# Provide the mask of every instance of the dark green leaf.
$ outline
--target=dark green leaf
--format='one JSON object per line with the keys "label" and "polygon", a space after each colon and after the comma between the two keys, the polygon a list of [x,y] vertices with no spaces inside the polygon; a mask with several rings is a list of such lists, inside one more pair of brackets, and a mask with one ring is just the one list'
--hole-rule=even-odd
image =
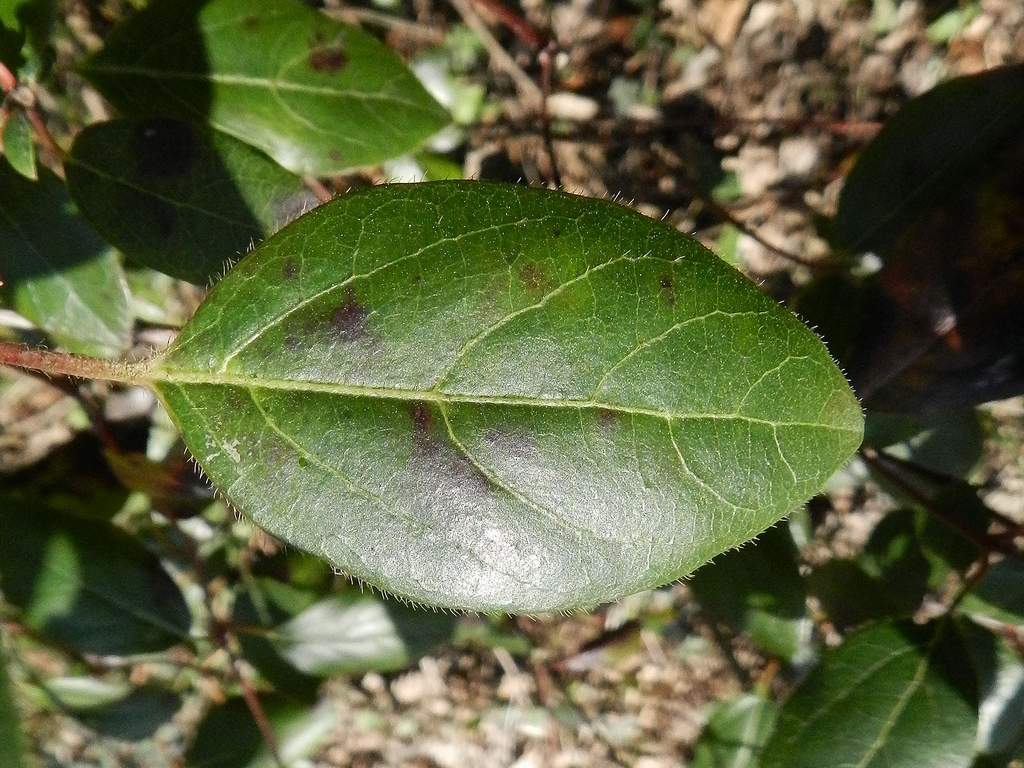
{"label": "dark green leaf", "polygon": [[980,615],[1003,623],[1015,625],[1024,625],[1024,564],[1018,559],[1007,558],[992,566],[973,589],[964,598],[959,605],[959,610],[967,613]]}
{"label": "dark green leaf", "polygon": [[120,354],[128,345],[132,321],[123,271],[114,253],[74,212],[63,184],[50,172],[40,167],[39,182],[29,181],[13,171],[5,160],[0,160],[0,273],[12,300],[11,306],[51,335],[57,343],[71,351],[102,356]]}
{"label": "dark green leaf", "polygon": [[156,559],[134,539],[108,523],[75,519],[28,504],[5,508],[0,515],[0,589],[8,601],[21,609],[23,622],[54,640],[85,652],[124,655],[158,651],[187,638],[191,621],[182,595]]}
{"label": "dark green leaf", "polygon": [[182,279],[205,285],[224,271],[226,264],[309,208],[316,207],[316,199],[297,177],[287,172],[262,153],[225,134],[204,131],[183,122],[165,119],[115,120],[90,126],[77,136],[66,165],[68,186],[83,215],[114,245],[134,261]]}
{"label": "dark green leaf", "polygon": [[868,411],[865,426],[865,443],[879,449],[900,460],[907,461],[930,471],[960,478],[967,478],[976,467],[982,456],[985,431],[981,414],[973,409],[945,413],[929,418],[886,414]]}
{"label": "dark green leaf", "polygon": [[271,641],[280,654],[296,668],[308,674],[325,676],[362,673],[368,671],[391,671],[400,669],[451,638],[455,622],[453,616],[409,607],[369,595],[345,594],[321,600],[272,632]]}
{"label": "dark green leaf", "polygon": [[530,612],[588,606],[670,581],[763,531],[818,489],[860,442],[860,406],[819,340],[795,318],[696,242],[672,229],[614,204],[542,190],[469,182],[376,187],[323,205],[265,242],[220,282],[165,356],[134,371],[160,395],[200,465],[233,503],[270,532],[385,590],[426,603],[491,611]]}
{"label": "dark green leaf", "polygon": [[777,727],[762,757],[762,768],[817,768],[843,765],[864,768],[950,768],[970,765],[976,729],[976,695],[972,673],[965,661],[966,652],[956,630],[946,622],[919,626],[906,622],[870,626],[850,636],[841,647],[826,654],[818,667],[783,706]]}
{"label": "dark green leaf", "polygon": [[738,698],[718,704],[714,709],[696,746],[691,768],[757,768],[759,755],[772,731],[777,715],[777,704],[758,695],[744,694]]}
{"label": "dark green leaf", "polygon": [[7,661],[1,644],[0,646],[0,764],[6,768],[24,768],[26,764],[24,757],[25,752],[24,731],[16,704],[14,700],[12,688],[7,669]]}
{"label": "dark green leaf", "polygon": [[799,555],[786,525],[778,525],[763,533],[756,542],[721,556],[697,571],[689,585],[711,620],[728,623],[737,631],[748,633],[753,641],[768,652],[790,661],[808,652],[812,625],[806,613],[804,582],[798,570]]}
{"label": "dark green leaf", "polygon": [[32,134],[32,129],[27,119],[21,110],[15,109],[9,116],[4,126],[2,138],[3,153],[11,167],[21,175],[33,181],[37,180],[38,176],[36,165],[36,157]]}
{"label": "dark green leaf", "polygon": [[103,706],[91,707],[77,713],[77,717],[88,727],[100,734],[108,737],[126,741],[139,741],[152,737],[160,727],[171,720],[182,704],[181,697],[171,692],[151,686],[138,688],[119,700]]}
{"label": "dark green leaf", "polygon": [[1004,140],[1024,131],[1024,65],[992,69],[978,75],[958,78],[940,85],[909,103],[893,118],[860,156],[842,191],[835,227],[836,236],[847,250],[884,252],[903,227],[955,185]]}
{"label": "dark green leaf", "polygon": [[166,115],[208,124],[265,151],[284,167],[297,173],[323,175],[376,162],[410,151],[449,121],[445,113],[392,51],[366,32],[337,22],[293,0],[263,0],[257,7],[247,0],[157,0],[114,30],[104,49],[84,63],[82,71],[107,98],[126,113],[141,116]]}
{"label": "dark green leaf", "polygon": [[49,38],[54,22],[56,10],[56,0],[0,0],[0,61],[19,74],[38,75],[47,63],[49,48]]}
{"label": "dark green leaf", "polygon": [[[233,699],[226,704],[213,710],[204,720],[186,757],[186,764],[191,768],[277,768],[252,716],[242,699]],[[282,761],[288,765],[311,755],[318,750],[337,723],[337,716],[326,703],[311,709],[271,698],[262,702],[274,731]]]}

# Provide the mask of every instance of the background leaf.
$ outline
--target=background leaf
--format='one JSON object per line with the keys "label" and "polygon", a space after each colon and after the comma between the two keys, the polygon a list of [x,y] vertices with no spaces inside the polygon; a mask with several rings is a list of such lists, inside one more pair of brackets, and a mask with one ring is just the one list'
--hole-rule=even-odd
{"label": "background leaf", "polygon": [[140,741],[152,737],[163,724],[168,723],[182,705],[181,697],[174,693],[154,686],[145,686],[134,689],[126,696],[116,701],[100,706],[90,708],[76,713],[79,720],[89,728],[104,736],[125,741]]}
{"label": "background leaf", "polygon": [[[201,725],[195,739],[186,756],[188,768],[277,768],[266,746],[251,714],[242,700],[237,698],[210,712]],[[282,760],[288,765],[314,753],[337,723],[337,716],[327,703],[314,708],[294,705],[279,699],[270,698],[262,701],[275,735]]]}
{"label": "background leaf", "polygon": [[733,700],[716,705],[700,738],[696,745],[691,768],[757,768],[759,755],[772,731],[777,717],[777,704],[759,695],[745,694]]}
{"label": "background leaf", "polygon": [[256,7],[246,0],[157,0],[116,28],[107,39],[105,48],[82,65],[83,74],[116,106],[129,115],[170,116],[205,123],[263,150],[281,165],[297,173],[323,175],[401,155],[414,148],[449,121],[445,113],[392,51],[362,30],[342,24],[293,0],[264,0]]}
{"label": "background leaf", "polygon": [[1024,625],[1024,564],[1018,559],[1006,558],[991,566],[976,586],[963,598],[958,607],[963,612],[984,616],[1006,624],[1017,625]]}
{"label": "background leaf", "polygon": [[38,180],[38,174],[36,166],[36,156],[31,127],[23,112],[15,108],[9,115],[3,128],[3,153],[11,167],[21,175],[33,181]]}
{"label": "background leaf", "polygon": [[393,601],[386,601],[370,595],[348,595],[331,597],[318,602],[272,632],[271,641],[281,655],[303,673],[325,676],[362,673],[368,671],[391,671],[403,668],[438,645],[450,639],[454,631],[455,619],[451,615],[407,607]]}
{"label": "background leaf", "polygon": [[7,660],[2,645],[0,645],[0,765],[11,768],[25,768],[26,764],[24,756],[24,731],[16,704],[13,698],[13,692],[7,669]]}
{"label": "background leaf", "polygon": [[964,663],[966,651],[954,629],[947,623],[934,623],[923,627],[907,622],[873,625],[849,636],[841,647],[824,655],[822,663],[783,706],[777,727],[762,757],[762,768],[817,768],[823,765],[856,765],[865,768],[882,767],[945,768],[971,765],[976,727],[976,696],[971,670]]}
{"label": "background leaf", "polygon": [[728,623],[734,630],[747,633],[761,648],[790,662],[807,653],[812,630],[810,619],[806,614],[806,592],[798,567],[799,555],[786,524],[779,524],[763,533],[757,540],[740,549],[728,552],[698,570],[688,585],[711,620]]}
{"label": "background leaf", "polygon": [[80,520],[33,506],[6,507],[0,517],[0,588],[8,601],[21,609],[23,622],[56,641],[87,653],[126,655],[162,650],[189,637],[190,618],[180,591],[155,558],[134,538],[105,522]]}
{"label": "background leaf", "polygon": [[974,666],[978,673],[980,698],[977,749],[982,754],[1007,761],[1024,753],[1024,661],[1018,648],[1014,648],[1006,639],[966,621],[962,628]]}
{"label": "background leaf", "polygon": [[40,167],[39,182],[32,182],[17,174],[4,160],[0,160],[0,271],[15,310],[49,333],[58,344],[70,351],[99,356],[119,355],[129,344],[132,319],[129,309],[126,283],[120,264],[112,251],[74,212],[63,184],[50,172]]}
{"label": "background leaf", "polygon": [[258,525],[382,589],[433,605],[523,612],[587,606],[672,580],[760,532],[818,489],[860,442],[861,416],[857,401],[815,335],[710,252],[677,231],[611,203],[533,189],[468,181],[377,187],[323,205],[265,242],[219,283],[165,357],[140,375],[151,380],[205,471]]}
{"label": "background leaf", "polygon": [[66,165],[69,189],[84,216],[111,242],[135,262],[195,283],[206,284],[225,270],[225,265],[243,254],[254,244],[318,203],[296,176],[288,173],[262,153],[225,134],[204,131],[183,122],[165,119],[112,120],[91,126],[77,136]]}

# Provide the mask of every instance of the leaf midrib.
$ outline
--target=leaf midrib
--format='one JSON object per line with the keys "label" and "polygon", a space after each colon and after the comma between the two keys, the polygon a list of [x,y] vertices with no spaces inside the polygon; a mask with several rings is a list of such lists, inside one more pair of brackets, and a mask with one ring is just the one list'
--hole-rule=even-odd
{"label": "leaf midrib", "polygon": [[379,387],[338,383],[199,372],[156,366],[139,379],[152,384],[166,383],[176,385],[214,385],[245,388],[267,389],[292,392],[310,392],[379,400],[392,400],[436,403],[443,406],[469,404],[599,410],[623,414],[645,416],[673,420],[735,420],[772,427],[805,427],[849,434],[859,434],[859,429],[818,422],[792,421],[779,421],[764,419],[733,412],[676,412],[611,403],[593,399],[561,399],[443,392],[438,390]]}

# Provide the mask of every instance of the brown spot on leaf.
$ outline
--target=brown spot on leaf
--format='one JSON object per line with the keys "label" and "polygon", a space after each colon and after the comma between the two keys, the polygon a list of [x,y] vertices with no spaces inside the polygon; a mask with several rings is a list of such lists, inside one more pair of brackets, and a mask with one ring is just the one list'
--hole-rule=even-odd
{"label": "brown spot on leaf", "polygon": [[330,323],[336,334],[340,339],[347,342],[355,341],[366,336],[366,327],[369,311],[358,302],[352,289],[348,287],[343,303],[332,312],[330,319]]}
{"label": "brown spot on leaf", "polygon": [[605,428],[609,428],[617,424],[621,415],[613,410],[605,408],[596,408],[596,415],[600,425]]}
{"label": "brown spot on leaf", "polygon": [[250,31],[256,31],[261,25],[261,21],[257,15],[248,15],[242,19],[241,26],[242,24],[243,29]]}
{"label": "brown spot on leaf", "polygon": [[410,411],[410,415],[413,423],[414,431],[417,440],[429,438],[433,423],[433,416],[427,403],[423,402],[414,402]]}
{"label": "brown spot on leaf", "polygon": [[293,352],[298,351],[301,347],[301,339],[297,336],[293,334],[289,334],[284,339],[283,343],[285,350]]}
{"label": "brown spot on leaf", "polygon": [[343,158],[343,155],[341,151],[337,149],[331,149],[328,153],[329,159],[335,162],[341,162]]}
{"label": "brown spot on leaf", "polygon": [[551,233],[554,238],[559,238],[562,233],[561,226],[556,225],[551,228]]}
{"label": "brown spot on leaf", "polygon": [[311,68],[318,72],[331,73],[335,73],[341,70],[347,63],[347,58],[340,46],[334,45],[335,46],[317,47],[310,50],[308,61]]}
{"label": "brown spot on leaf", "polygon": [[530,262],[523,265],[519,271],[520,278],[527,291],[531,293],[538,293],[543,287],[543,275],[537,264]]}
{"label": "brown spot on leaf", "polygon": [[292,259],[288,259],[283,266],[282,271],[282,275],[285,280],[294,280],[298,275],[298,267]]}

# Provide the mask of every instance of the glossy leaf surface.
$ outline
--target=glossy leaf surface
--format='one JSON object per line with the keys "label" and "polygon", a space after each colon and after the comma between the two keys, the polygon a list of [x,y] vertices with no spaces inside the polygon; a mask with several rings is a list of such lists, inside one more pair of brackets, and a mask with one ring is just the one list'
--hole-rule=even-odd
{"label": "glossy leaf surface", "polygon": [[368,671],[391,671],[400,669],[451,637],[454,627],[454,619],[451,615],[410,608],[393,601],[385,601],[371,595],[342,595],[321,600],[272,632],[272,642],[280,654],[297,669],[308,674],[328,676],[342,674],[356,674]]}
{"label": "glossy leaf surface", "polygon": [[921,627],[908,622],[873,625],[850,636],[841,647],[826,654],[818,667],[783,706],[777,727],[762,757],[761,768],[817,768],[823,765],[859,766],[863,768],[951,768],[971,764],[977,720],[973,673],[965,662],[966,651],[953,627],[936,624]]}
{"label": "glossy leaf surface", "polygon": [[264,154],[228,135],[200,130],[187,123],[166,119],[125,119],[95,124],[77,135],[66,165],[68,186],[82,213],[107,239],[133,261],[185,280],[205,285],[253,245],[318,203],[299,178],[285,171]]}
{"label": "glossy leaf surface", "polygon": [[770,735],[777,717],[778,706],[772,701],[754,694],[744,694],[736,699],[718,704],[712,711],[704,730],[696,745],[691,768],[757,768],[759,755]]}
{"label": "glossy leaf surface", "polygon": [[270,532],[379,587],[425,603],[473,609],[527,612],[589,606],[671,580],[759,533],[817,490],[858,445],[862,426],[859,405],[820,341],[795,318],[690,237],[614,204],[541,190],[468,182],[381,186],[322,206],[281,231],[246,258],[217,286],[165,356],[140,371],[165,402],[197,460],[232,502]]}
{"label": "glossy leaf surface", "polygon": [[0,765],[7,766],[11,768],[23,768],[26,764],[24,760],[24,739],[22,726],[16,703],[13,698],[13,691],[7,668],[7,658],[0,644]]}
{"label": "glossy leaf surface", "polygon": [[127,114],[143,116],[171,116],[209,125],[259,148],[291,171],[321,175],[377,162],[410,151],[448,122],[446,114],[393,52],[366,32],[337,22],[295,0],[263,0],[257,6],[247,0],[158,0],[114,29],[104,48],[82,65],[82,71],[112,103]]}
{"label": "glossy leaf surface", "polygon": [[39,182],[33,182],[17,174],[4,160],[0,160],[0,272],[14,309],[44,330],[59,344],[70,351],[101,356],[117,355],[127,346],[132,322],[125,280],[120,264],[111,250],[75,213],[62,183],[52,173],[41,168]]}
{"label": "glossy leaf surface", "polygon": [[89,653],[127,655],[161,650],[187,639],[190,621],[183,596],[157,560],[135,539],[107,523],[73,518],[26,505],[4,507],[0,520],[0,586],[6,599],[21,610],[23,622],[55,641]]}

